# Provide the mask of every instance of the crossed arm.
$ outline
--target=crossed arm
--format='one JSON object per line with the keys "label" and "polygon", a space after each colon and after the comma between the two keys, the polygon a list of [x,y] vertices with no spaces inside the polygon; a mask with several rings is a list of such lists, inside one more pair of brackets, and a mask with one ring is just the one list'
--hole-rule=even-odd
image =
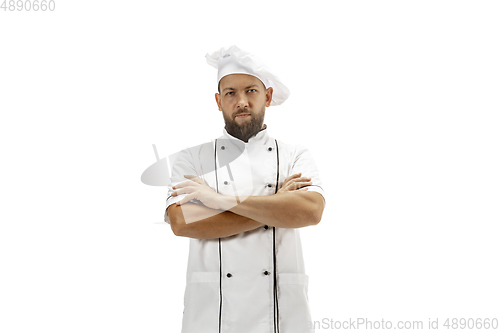
{"label": "crossed arm", "polygon": [[[252,196],[236,204],[236,198],[217,194],[197,177],[185,176],[192,180],[177,185],[174,189],[179,189],[172,195],[188,194],[183,200],[168,207],[168,213],[172,229],[175,235],[201,239],[219,238],[231,236],[242,232],[252,230],[266,225],[284,228],[298,228],[319,223],[324,207],[324,201],[321,194],[314,192],[307,192],[307,188],[300,188],[311,184],[309,179],[296,174],[286,179],[282,187],[276,194],[269,196]],[[203,205],[188,203],[194,199],[201,201]]]}

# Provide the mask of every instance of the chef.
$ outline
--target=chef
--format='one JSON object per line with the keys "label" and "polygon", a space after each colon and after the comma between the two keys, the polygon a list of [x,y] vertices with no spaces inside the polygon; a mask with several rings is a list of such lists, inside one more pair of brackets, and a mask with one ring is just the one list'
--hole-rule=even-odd
{"label": "chef", "polygon": [[271,137],[264,122],[265,108],[283,103],[290,95],[286,86],[255,56],[234,46],[206,55],[207,62],[218,70],[216,101],[225,122],[222,136],[206,144],[181,151],[173,164],[165,221],[169,223],[175,235],[190,238],[182,333],[313,333],[308,300],[308,277],[305,272],[299,229],[320,223],[325,203],[322,186],[317,168],[309,151],[303,147],[288,144]]}

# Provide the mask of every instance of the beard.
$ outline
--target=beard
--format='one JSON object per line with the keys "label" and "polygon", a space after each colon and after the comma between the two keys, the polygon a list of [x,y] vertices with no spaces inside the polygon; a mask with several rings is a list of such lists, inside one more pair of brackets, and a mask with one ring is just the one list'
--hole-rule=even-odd
{"label": "beard", "polygon": [[[249,139],[257,134],[262,128],[264,120],[265,110],[265,105],[259,114],[252,113],[246,108],[243,109],[231,116],[226,116],[226,112],[223,112],[223,116],[225,121],[225,128],[228,133],[233,136],[247,143]],[[250,120],[242,123],[243,124],[238,124],[235,119],[236,115],[240,114],[243,113],[250,113]]]}

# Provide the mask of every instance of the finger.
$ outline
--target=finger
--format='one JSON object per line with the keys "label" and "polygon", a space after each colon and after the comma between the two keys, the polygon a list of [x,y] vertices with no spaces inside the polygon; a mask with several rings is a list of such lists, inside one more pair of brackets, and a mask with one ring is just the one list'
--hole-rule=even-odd
{"label": "finger", "polygon": [[283,184],[285,184],[291,180],[300,176],[300,173],[296,174],[294,174],[288,177],[284,180]]}
{"label": "finger", "polygon": [[192,200],[195,199],[195,198],[194,194],[189,194],[191,195],[188,195],[182,199],[178,202],[177,203],[178,207],[179,206],[183,204],[187,203]]}
{"label": "finger", "polygon": [[183,188],[182,188],[175,191],[172,195],[173,196],[177,196],[183,194],[189,194],[194,192],[195,190],[196,192],[196,187],[192,186],[188,186]]}
{"label": "finger", "polygon": [[300,182],[296,184],[298,184],[298,188],[306,186],[308,186],[312,185],[312,182],[308,181],[310,182]]}
{"label": "finger", "polygon": [[307,178],[303,177],[305,178],[294,179],[289,182],[286,186],[287,187],[295,187],[300,186],[304,184],[312,185],[310,178]]}
{"label": "finger", "polygon": [[312,182],[295,182],[291,184],[289,186],[291,190],[296,190],[305,186],[307,186],[312,185]]}
{"label": "finger", "polygon": [[190,180],[191,181],[186,181],[178,184],[172,187],[172,189],[177,189],[182,188],[188,186],[193,186],[198,183],[195,182]]}
{"label": "finger", "polygon": [[282,185],[282,186],[286,186],[291,182],[299,177],[300,177],[301,173],[297,173],[299,174],[295,174],[285,179],[285,180]]}
{"label": "finger", "polygon": [[313,180],[309,177],[302,177],[298,178],[292,180],[295,182],[307,182]]}
{"label": "finger", "polygon": [[297,173],[295,174],[294,174],[285,179],[285,182],[290,180],[301,176],[301,173]]}

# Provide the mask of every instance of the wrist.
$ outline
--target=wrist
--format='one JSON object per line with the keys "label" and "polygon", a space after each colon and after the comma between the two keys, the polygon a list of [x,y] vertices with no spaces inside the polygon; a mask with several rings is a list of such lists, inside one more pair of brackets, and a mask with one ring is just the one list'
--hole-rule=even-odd
{"label": "wrist", "polygon": [[231,209],[232,208],[238,204],[237,197],[230,196],[226,196],[221,194],[219,194],[220,196],[218,202],[219,200],[219,209],[226,211],[230,211]]}

